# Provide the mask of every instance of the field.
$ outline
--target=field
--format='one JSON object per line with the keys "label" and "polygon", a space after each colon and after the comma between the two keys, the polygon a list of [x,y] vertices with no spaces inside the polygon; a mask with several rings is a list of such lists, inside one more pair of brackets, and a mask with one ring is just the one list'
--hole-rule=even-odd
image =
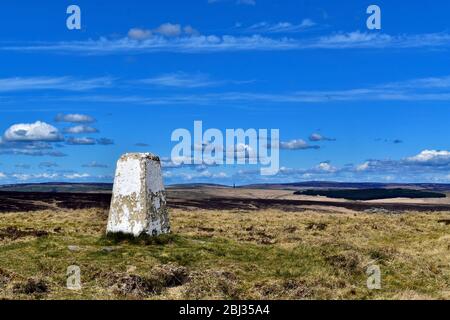
{"label": "field", "polygon": [[[124,240],[105,238],[108,195],[79,194],[67,201],[68,194],[35,194],[1,193],[0,203],[16,203],[15,207],[5,206],[0,217],[0,298],[11,299],[450,299],[450,211],[447,197],[434,205],[429,198],[417,203],[400,199],[396,202],[376,203],[294,196],[291,191],[282,190],[224,189],[211,187],[190,189],[176,188],[169,190],[169,202],[173,234],[152,239]],[[73,265],[80,266],[82,290],[74,291],[66,289],[67,267]],[[366,271],[369,265],[380,266],[382,286],[380,290],[369,290],[366,285],[367,278]],[[28,212],[22,212],[18,203],[25,203]]]}

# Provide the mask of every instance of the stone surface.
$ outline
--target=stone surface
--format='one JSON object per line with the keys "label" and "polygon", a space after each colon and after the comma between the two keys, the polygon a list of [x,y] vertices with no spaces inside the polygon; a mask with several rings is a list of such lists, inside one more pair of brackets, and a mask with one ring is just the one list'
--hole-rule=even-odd
{"label": "stone surface", "polygon": [[170,227],[168,214],[166,206],[166,196],[162,177],[160,161],[158,157],[149,153],[130,153],[122,156],[117,163],[116,173],[114,182],[113,193],[107,227],[107,233],[122,233],[137,236],[142,234],[146,234],[155,236],[161,234],[170,232]]}

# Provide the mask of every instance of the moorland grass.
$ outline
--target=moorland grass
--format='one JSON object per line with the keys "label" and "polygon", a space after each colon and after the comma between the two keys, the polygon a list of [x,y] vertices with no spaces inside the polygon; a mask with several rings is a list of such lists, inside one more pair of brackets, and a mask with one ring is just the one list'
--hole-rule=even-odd
{"label": "moorland grass", "polygon": [[[3,214],[0,218],[0,231],[12,227],[23,231],[20,237],[12,238],[6,233],[0,240],[0,298],[11,299],[398,299],[450,299],[450,225],[438,222],[449,218],[450,213],[432,213],[372,214],[351,212],[335,214],[318,211],[290,212],[271,210],[252,212],[172,210],[171,214],[173,234],[152,238],[143,236],[136,239],[121,235],[105,235],[106,215],[102,209],[57,211],[47,211],[28,213]],[[380,266],[382,274],[382,290],[369,290],[366,286],[366,268],[373,263]],[[77,292],[66,289],[67,267],[72,265],[80,266],[82,289]]]}

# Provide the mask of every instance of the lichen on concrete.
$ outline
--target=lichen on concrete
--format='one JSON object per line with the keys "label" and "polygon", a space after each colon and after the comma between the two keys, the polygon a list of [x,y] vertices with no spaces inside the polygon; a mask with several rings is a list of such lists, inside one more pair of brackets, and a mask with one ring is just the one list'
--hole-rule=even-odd
{"label": "lichen on concrete", "polygon": [[118,161],[117,166],[114,184],[113,193],[107,228],[107,233],[118,233],[131,234],[135,236],[146,234],[154,236],[170,232],[170,225],[166,203],[166,196],[162,178],[160,159],[155,155],[148,153],[130,153],[122,156]]}

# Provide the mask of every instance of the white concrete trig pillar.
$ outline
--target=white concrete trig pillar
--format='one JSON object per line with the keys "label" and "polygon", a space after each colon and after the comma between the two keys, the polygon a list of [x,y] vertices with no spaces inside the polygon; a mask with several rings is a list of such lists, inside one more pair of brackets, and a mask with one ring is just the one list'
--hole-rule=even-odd
{"label": "white concrete trig pillar", "polygon": [[118,160],[115,177],[111,204],[107,226],[107,233],[122,233],[137,236],[145,234],[154,236],[170,232],[170,226],[168,213],[166,205],[166,195],[163,183],[160,160],[159,157],[149,153],[129,153],[124,155]]}

